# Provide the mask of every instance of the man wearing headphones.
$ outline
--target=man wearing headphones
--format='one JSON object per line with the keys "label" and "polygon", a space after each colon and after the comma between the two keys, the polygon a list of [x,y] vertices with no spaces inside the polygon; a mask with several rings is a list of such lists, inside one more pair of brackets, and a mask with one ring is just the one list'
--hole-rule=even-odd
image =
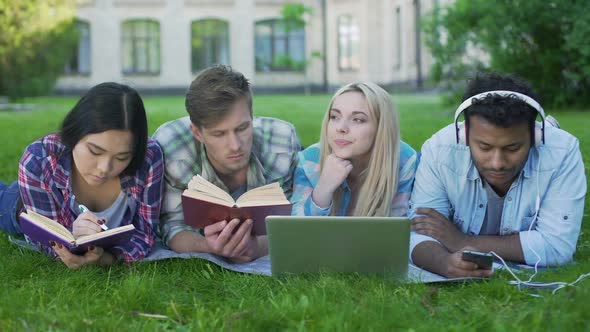
{"label": "man wearing headphones", "polygon": [[[411,261],[420,267],[447,277],[473,277],[490,276],[493,272],[464,259],[463,250],[493,252],[505,260],[532,265],[546,266],[563,264],[572,260],[581,226],[586,190],[586,178],[578,140],[570,134],[558,128],[557,122],[550,117],[546,119],[534,93],[528,84],[509,76],[496,74],[477,75],[469,84],[455,116],[455,123],[443,128],[423,144],[410,204],[410,216],[413,220],[410,244]],[[456,121],[462,113],[465,120],[461,123]]]}

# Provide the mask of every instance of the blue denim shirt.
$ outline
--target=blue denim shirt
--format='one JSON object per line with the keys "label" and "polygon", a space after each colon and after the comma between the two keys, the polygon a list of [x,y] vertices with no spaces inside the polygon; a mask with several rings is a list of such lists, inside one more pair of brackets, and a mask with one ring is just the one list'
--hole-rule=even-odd
{"label": "blue denim shirt", "polygon": [[[319,207],[313,202],[312,193],[319,180],[320,174],[320,148],[318,143],[309,147],[299,153],[299,162],[294,174],[294,191],[291,200],[293,204],[292,215],[320,216],[327,216],[330,212],[330,207],[324,208]],[[408,203],[414,180],[417,164],[416,152],[407,144],[402,141],[400,145],[400,154],[397,192],[392,201],[390,216],[407,216]],[[342,185],[343,190],[342,205],[336,215],[341,216],[345,216],[351,197],[351,190],[346,180]]]}
{"label": "blue denim shirt", "polygon": [[[580,230],[584,207],[584,200],[587,187],[584,166],[579,148],[579,141],[572,135],[558,128],[548,126],[545,130],[545,144],[531,149],[523,169],[512,184],[505,197],[499,235],[519,234],[526,264],[533,265],[539,260],[539,266],[563,264],[572,260]],[[471,158],[469,146],[456,144],[454,125],[448,125],[426,141],[422,148],[422,153],[410,202],[410,218],[416,217],[415,209],[422,207],[433,208],[448,218],[465,234],[478,235],[482,227],[487,205],[487,197],[479,174]],[[410,241],[410,254],[418,243],[425,241],[438,241],[428,236],[412,233]],[[533,221],[537,195],[540,199],[540,206],[536,222],[529,232],[529,227]]]}

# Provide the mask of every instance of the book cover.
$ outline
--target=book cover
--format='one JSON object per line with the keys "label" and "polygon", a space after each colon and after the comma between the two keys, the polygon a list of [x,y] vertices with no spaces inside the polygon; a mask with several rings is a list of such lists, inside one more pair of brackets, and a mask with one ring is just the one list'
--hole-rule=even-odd
{"label": "book cover", "polygon": [[136,228],[131,224],[111,229],[107,231],[80,237],[77,240],[72,233],[60,224],[44,216],[29,210],[19,215],[21,229],[24,234],[28,236],[30,240],[51,248],[50,241],[54,241],[61,244],[73,253],[80,254],[86,252],[88,247],[92,245],[106,249],[128,241]]}
{"label": "book cover", "polygon": [[224,220],[230,221],[235,218],[242,220],[253,219],[252,233],[256,235],[266,235],[265,217],[271,215],[291,215],[292,204],[287,199],[279,183],[275,182],[249,190],[235,200],[227,192],[197,174],[188,184],[188,188],[182,193],[182,205],[186,224],[200,229],[217,222]]}
{"label": "book cover", "polygon": [[211,224],[224,220],[230,220],[237,218],[243,221],[247,219],[252,219],[254,223],[252,231],[254,235],[266,235],[266,229],[265,218],[270,215],[291,215],[292,206],[290,203],[284,204],[276,204],[236,207],[238,206],[228,206],[223,204],[202,200],[198,198],[182,195],[182,205],[184,214],[185,224],[198,228],[203,228]]}

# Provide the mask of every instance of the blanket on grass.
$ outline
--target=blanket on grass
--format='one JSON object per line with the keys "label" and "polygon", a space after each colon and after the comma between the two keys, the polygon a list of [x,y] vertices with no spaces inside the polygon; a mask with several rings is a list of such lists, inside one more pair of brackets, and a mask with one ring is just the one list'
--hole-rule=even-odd
{"label": "blanket on grass", "polygon": [[[245,263],[234,263],[230,262],[224,258],[219,256],[207,253],[178,253],[170,250],[159,243],[155,245],[150,254],[144,261],[152,261],[173,258],[197,258],[204,259],[226,269],[238,272],[250,274],[256,274],[272,276],[271,269],[271,261],[268,255],[259,258],[251,262]],[[481,278],[446,278],[437,274],[429,272],[409,263],[406,282],[413,283],[424,283],[449,282],[473,279],[483,279]],[[502,264],[494,263],[494,268],[501,268]]]}
{"label": "blanket on grass", "polygon": [[[233,263],[222,257],[207,253],[178,253],[167,248],[158,241],[154,246],[151,252],[143,261],[146,262],[166,259],[179,258],[188,259],[197,258],[206,260],[226,269],[242,273],[272,276],[271,269],[271,261],[268,255],[247,263]],[[440,275],[427,271],[409,263],[407,275],[405,282],[412,283],[429,283],[452,282],[476,279],[484,279],[482,278],[446,278]],[[32,246],[24,240],[14,238],[9,235],[9,241],[14,244],[23,248],[39,251],[37,248]],[[494,261],[493,269],[504,269],[504,266]],[[530,267],[525,267],[521,265],[515,265],[516,270],[530,269]]]}

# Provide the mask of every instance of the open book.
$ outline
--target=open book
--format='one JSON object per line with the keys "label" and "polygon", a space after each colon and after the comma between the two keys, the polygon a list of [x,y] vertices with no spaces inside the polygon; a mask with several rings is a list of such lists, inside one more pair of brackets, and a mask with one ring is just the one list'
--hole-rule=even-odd
{"label": "open book", "polygon": [[45,246],[51,247],[49,241],[54,241],[63,245],[73,253],[84,253],[88,247],[92,245],[106,249],[128,241],[136,228],[131,224],[107,230],[102,232],[75,238],[71,232],[61,224],[31,210],[27,210],[19,215],[20,223],[21,228],[24,234],[28,236],[30,240],[37,242]]}
{"label": "open book", "polygon": [[198,228],[203,228],[211,224],[224,220],[228,221],[237,218],[243,221],[249,219],[253,219],[253,235],[266,235],[265,217],[269,215],[290,215],[292,206],[285,196],[283,191],[278,182],[255,188],[244,193],[235,201],[228,193],[197,174],[188,184],[188,188],[182,193],[182,205],[186,224]]}

